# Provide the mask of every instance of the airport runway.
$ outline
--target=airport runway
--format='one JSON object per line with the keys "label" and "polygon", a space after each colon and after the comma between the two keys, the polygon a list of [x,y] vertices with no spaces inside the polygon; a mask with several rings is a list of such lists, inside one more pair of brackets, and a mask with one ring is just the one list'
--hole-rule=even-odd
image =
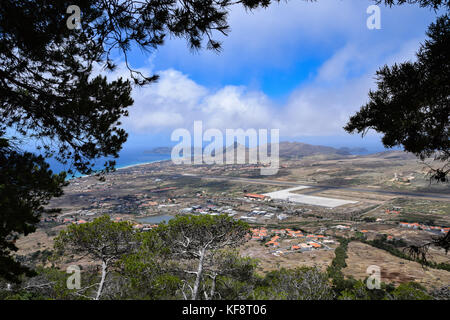
{"label": "airport runway", "polygon": [[[334,186],[315,184],[306,184],[300,181],[299,182],[291,181],[283,181],[267,179],[255,179],[239,177],[223,176],[200,175],[194,174],[183,174],[179,176],[187,176],[205,179],[212,179],[232,181],[236,181],[246,183],[274,185],[292,187],[307,186],[311,188],[316,188],[311,193],[316,193],[328,190],[339,190],[353,192],[361,192],[372,193],[395,196],[408,197],[425,198],[450,201],[450,195],[445,194],[416,192],[393,191],[378,189],[355,187]],[[318,191],[317,188],[321,188]]]}
{"label": "airport runway", "polygon": [[305,204],[314,205],[332,208],[348,204],[354,204],[358,202],[356,201],[339,199],[328,197],[307,195],[303,194],[299,194],[293,193],[293,191],[302,190],[310,188],[309,186],[298,186],[300,187],[295,187],[281,190],[272,192],[266,193],[264,195],[276,200],[283,200]]}

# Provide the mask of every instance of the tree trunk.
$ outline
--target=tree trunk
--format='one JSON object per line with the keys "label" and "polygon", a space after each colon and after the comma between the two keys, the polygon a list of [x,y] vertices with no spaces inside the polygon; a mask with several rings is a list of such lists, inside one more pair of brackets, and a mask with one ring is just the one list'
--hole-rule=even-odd
{"label": "tree trunk", "polygon": [[95,300],[99,300],[103,289],[104,283],[106,278],[107,270],[107,265],[106,261],[102,261],[102,272],[101,279],[98,290],[96,295]]}
{"label": "tree trunk", "polygon": [[200,285],[201,278],[203,273],[203,265],[205,253],[205,248],[202,248],[200,253],[200,257],[198,267],[196,274],[196,278],[192,294],[192,300],[197,300],[198,298],[198,292]]}
{"label": "tree trunk", "polygon": [[215,293],[216,283],[216,279],[217,275],[213,275],[215,276],[212,276],[212,283],[211,287],[209,300],[213,300]]}

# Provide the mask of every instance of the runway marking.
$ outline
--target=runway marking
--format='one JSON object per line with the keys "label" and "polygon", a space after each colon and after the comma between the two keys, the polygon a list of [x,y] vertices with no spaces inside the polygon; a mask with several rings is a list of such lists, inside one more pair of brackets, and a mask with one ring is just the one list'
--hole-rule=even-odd
{"label": "runway marking", "polygon": [[305,204],[314,205],[332,208],[348,204],[354,204],[358,201],[354,201],[339,199],[324,197],[312,196],[301,194],[296,194],[291,192],[304,189],[311,188],[310,186],[300,186],[268,193],[263,194],[273,199],[280,200],[290,201]]}

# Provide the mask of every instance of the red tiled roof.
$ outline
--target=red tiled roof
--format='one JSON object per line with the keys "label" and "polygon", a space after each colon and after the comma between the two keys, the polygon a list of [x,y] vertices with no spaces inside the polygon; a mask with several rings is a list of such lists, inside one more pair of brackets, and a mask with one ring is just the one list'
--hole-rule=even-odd
{"label": "red tiled roof", "polygon": [[247,197],[254,198],[262,199],[266,198],[266,196],[258,194],[257,194],[248,193],[243,196]]}

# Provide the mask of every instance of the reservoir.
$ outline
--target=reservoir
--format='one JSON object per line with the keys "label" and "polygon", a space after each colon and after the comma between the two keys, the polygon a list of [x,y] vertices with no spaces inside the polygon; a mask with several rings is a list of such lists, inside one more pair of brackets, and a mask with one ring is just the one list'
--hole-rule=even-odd
{"label": "reservoir", "polygon": [[164,222],[164,221],[167,222],[172,219],[174,218],[174,216],[166,215],[154,215],[156,216],[151,216],[137,219],[139,222],[149,224],[158,224]]}

